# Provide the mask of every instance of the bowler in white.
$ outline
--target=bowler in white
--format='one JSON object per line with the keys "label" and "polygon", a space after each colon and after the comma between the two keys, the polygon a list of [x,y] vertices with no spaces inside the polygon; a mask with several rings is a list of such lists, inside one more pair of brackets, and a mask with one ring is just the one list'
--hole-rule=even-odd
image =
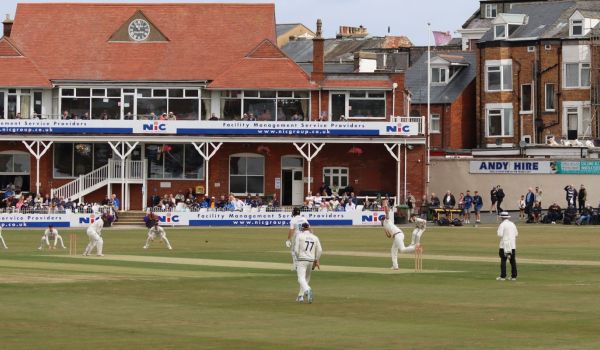
{"label": "bowler in white", "polygon": [[499,256],[501,260],[500,270],[501,268],[500,276],[495,279],[500,280],[504,280],[507,278],[506,265],[507,260],[509,260],[511,265],[511,275],[510,280],[517,280],[516,247],[516,239],[518,236],[518,231],[515,224],[509,220],[510,216],[507,212],[501,212],[500,217],[502,221],[499,226],[497,232],[498,237],[500,237],[499,250]]}
{"label": "bowler in white", "polygon": [[94,221],[94,223],[90,224],[86,232],[89,239],[89,242],[83,254],[85,256],[89,256],[95,247],[97,250],[97,256],[103,256],[103,239],[101,235],[102,230],[104,225],[104,221],[107,219],[107,215],[103,214],[102,216]]}
{"label": "bowler in white", "polygon": [[319,260],[322,253],[322,247],[319,238],[313,234],[308,223],[303,223],[301,227],[302,231],[295,236],[294,250],[297,258],[297,262],[296,269],[298,280],[300,287],[296,301],[301,302],[305,301],[305,295],[307,303],[312,303],[313,299],[313,291],[309,284],[312,269],[320,267]]}

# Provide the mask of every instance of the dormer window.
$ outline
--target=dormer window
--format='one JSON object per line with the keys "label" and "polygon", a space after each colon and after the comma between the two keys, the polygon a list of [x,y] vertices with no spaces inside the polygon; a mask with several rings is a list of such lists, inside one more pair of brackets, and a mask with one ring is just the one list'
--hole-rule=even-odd
{"label": "dormer window", "polygon": [[583,20],[578,20],[572,19],[570,25],[571,36],[582,36],[584,33],[584,27]]}
{"label": "dormer window", "polygon": [[497,4],[486,4],[485,7],[485,18],[496,18],[497,14]]}
{"label": "dormer window", "polygon": [[523,14],[511,14],[501,13],[492,21],[494,30],[494,39],[508,39],[512,35],[522,26],[526,25],[528,22],[528,16]]}
{"label": "dormer window", "polygon": [[448,69],[444,68],[434,67],[436,68],[432,68],[431,81],[431,83],[435,83],[442,84],[447,82]]}
{"label": "dormer window", "polygon": [[502,24],[503,25],[497,25],[494,27],[494,31],[495,39],[505,39],[506,37],[506,25]]}

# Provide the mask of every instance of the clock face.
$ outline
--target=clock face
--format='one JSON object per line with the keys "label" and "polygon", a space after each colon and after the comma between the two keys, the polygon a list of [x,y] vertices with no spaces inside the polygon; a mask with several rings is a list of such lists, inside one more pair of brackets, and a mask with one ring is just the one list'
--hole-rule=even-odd
{"label": "clock face", "polygon": [[143,19],[135,19],[129,24],[128,31],[130,38],[136,41],[141,41],[145,40],[149,37],[150,31],[150,26],[148,22]]}

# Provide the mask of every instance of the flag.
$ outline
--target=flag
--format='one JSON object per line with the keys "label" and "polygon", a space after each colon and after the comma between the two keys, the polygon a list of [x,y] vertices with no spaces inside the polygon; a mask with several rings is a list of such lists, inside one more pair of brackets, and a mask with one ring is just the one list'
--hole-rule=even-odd
{"label": "flag", "polygon": [[435,46],[443,46],[448,44],[452,39],[450,32],[432,31],[435,42]]}

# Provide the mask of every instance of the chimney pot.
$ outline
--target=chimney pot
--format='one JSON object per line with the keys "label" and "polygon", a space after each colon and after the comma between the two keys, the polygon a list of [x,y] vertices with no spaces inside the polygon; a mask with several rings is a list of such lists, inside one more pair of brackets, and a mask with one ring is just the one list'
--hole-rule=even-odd
{"label": "chimney pot", "polygon": [[8,37],[10,37],[11,32],[13,23],[13,21],[10,17],[10,14],[6,14],[6,18],[5,19],[2,23],[3,23],[3,36]]}

